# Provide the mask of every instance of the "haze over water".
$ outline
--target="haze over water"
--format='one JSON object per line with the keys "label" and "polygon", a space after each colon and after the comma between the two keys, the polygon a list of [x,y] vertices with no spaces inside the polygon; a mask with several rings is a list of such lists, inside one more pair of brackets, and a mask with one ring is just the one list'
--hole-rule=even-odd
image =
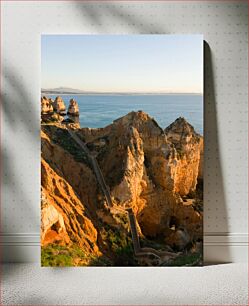
{"label": "haze over water", "polygon": [[[172,123],[176,119],[179,117],[184,117],[195,129],[197,133],[203,134],[203,95],[179,94],[166,94],[164,95],[63,95],[62,97],[67,107],[68,107],[70,98],[74,98],[79,103],[80,118],[79,118],[81,127],[100,128],[108,125],[118,118],[123,116],[132,111],[136,111],[141,110],[147,113],[156,120],[163,129]],[[56,95],[49,95],[48,97],[55,99]]]}

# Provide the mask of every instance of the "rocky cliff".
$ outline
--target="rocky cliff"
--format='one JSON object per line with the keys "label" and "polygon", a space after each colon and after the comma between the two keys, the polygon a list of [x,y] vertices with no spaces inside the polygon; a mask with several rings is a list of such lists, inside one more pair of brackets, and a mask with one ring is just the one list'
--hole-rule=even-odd
{"label": "rocky cliff", "polygon": [[43,245],[57,241],[66,244],[75,243],[89,252],[98,252],[97,241],[97,232],[90,219],[85,207],[71,186],[60,176],[54,171],[44,159],[42,159],[41,168],[42,194],[42,204],[41,215],[42,213],[41,226],[42,234],[41,241]]}
{"label": "rocky cliff", "polygon": [[68,109],[67,114],[73,116],[79,116],[79,107],[77,101],[73,100],[75,99],[70,99],[70,103]]}
{"label": "rocky cliff", "polygon": [[201,157],[203,153],[203,138],[195,132],[194,128],[183,118],[180,117],[173,122],[170,126],[165,129],[165,133],[169,142],[173,144],[174,148],[174,153],[172,156],[172,160],[174,160],[175,166],[172,170],[172,175],[174,178],[174,191],[182,196],[184,196],[190,193],[195,191],[197,183],[197,177],[202,178],[202,161]]}
{"label": "rocky cliff", "polygon": [[44,96],[45,97],[41,97],[41,114],[48,114],[53,113],[53,107],[51,101]]}
{"label": "rocky cliff", "polygon": [[63,114],[62,115],[66,114],[66,109],[65,104],[63,100],[59,95],[58,98],[57,96],[53,103],[53,107],[54,111],[55,111],[59,114]]}
{"label": "rocky cliff", "polygon": [[[202,239],[202,200],[200,194],[197,190],[197,184],[202,177],[202,163],[203,139],[184,118],[179,118],[164,130],[146,113],[141,111],[130,113],[123,117],[116,120],[110,125],[104,128],[96,129],[83,128],[74,130],[87,146],[88,150],[95,156],[112,196],[113,202],[116,207],[131,207],[135,213],[141,237],[146,240],[160,241],[160,246],[171,247],[176,251],[183,250],[189,245],[193,245]],[[42,156],[44,160],[42,164],[42,191],[46,201],[42,209],[42,244],[51,243],[52,238],[65,244],[70,244],[73,240],[88,252],[94,252],[106,256],[112,261],[114,257],[115,250],[126,250],[130,243],[128,222],[125,216],[107,208],[104,197],[96,180],[89,158],[70,137],[66,126],[55,125],[51,126],[42,126]],[[109,233],[114,233],[118,239],[119,243],[113,243]],[[52,235],[51,232],[55,227],[58,231]]]}

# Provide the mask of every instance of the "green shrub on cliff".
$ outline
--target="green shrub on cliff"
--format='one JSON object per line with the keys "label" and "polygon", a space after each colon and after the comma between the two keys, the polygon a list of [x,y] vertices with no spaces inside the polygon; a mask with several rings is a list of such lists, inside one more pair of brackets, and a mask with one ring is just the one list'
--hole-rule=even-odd
{"label": "green shrub on cliff", "polygon": [[52,266],[81,266],[88,265],[89,260],[91,259],[89,255],[84,252],[84,250],[83,250],[76,245],[67,246],[63,246],[55,244],[50,244],[41,248],[41,265],[45,267]]}

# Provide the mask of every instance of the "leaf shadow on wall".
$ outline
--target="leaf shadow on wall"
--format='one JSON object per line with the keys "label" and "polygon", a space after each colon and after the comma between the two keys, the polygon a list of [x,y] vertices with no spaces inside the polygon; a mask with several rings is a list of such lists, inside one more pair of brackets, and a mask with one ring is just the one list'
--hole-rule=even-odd
{"label": "leaf shadow on wall", "polygon": [[[25,259],[24,248],[16,246],[15,240],[18,233],[39,231],[39,189],[39,179],[35,180],[39,174],[39,168],[35,169],[36,173],[34,173],[34,164],[30,162],[29,157],[33,160],[32,155],[40,154],[34,149],[39,148],[40,139],[39,136],[39,115],[35,106],[35,102],[24,85],[22,77],[15,69],[8,66],[2,69],[2,78],[3,82],[1,98],[2,122],[2,132],[6,141],[1,146],[2,169],[3,185],[2,201],[1,232],[2,242],[4,247],[5,242],[12,242],[7,251],[3,246],[2,256],[7,258],[11,261],[15,257]],[[34,189],[37,189],[37,203],[33,197]],[[5,254],[9,249],[13,252]]]}
{"label": "leaf shadow on wall", "polygon": [[[77,11],[81,11],[83,18],[86,18],[90,24],[95,26],[95,29],[100,30],[99,34],[101,34],[100,32],[107,30],[105,26],[106,22],[102,23],[102,19],[106,18],[108,26],[112,27],[112,34],[115,27],[115,21],[124,28],[125,31],[130,31],[126,33],[128,34],[134,30],[135,34],[167,34],[167,30],[147,18],[146,20],[141,17],[143,15],[136,14],[131,9],[130,11],[126,8],[122,6],[117,7],[113,2],[111,5],[106,5],[102,6],[85,3],[78,3],[76,0],[75,4]],[[118,34],[124,34],[123,32]]]}
{"label": "leaf shadow on wall", "polygon": [[[9,129],[11,134],[16,133],[20,133],[24,138],[25,143],[34,144],[34,150],[32,154],[37,154],[35,148],[40,141],[39,130],[39,114],[35,106],[35,102],[26,89],[22,77],[17,70],[7,65],[2,71],[2,78],[4,81],[4,87],[1,95],[2,105],[2,116],[5,122],[3,129]],[[14,159],[16,152],[21,149],[17,147],[10,141],[11,146],[7,143],[1,148],[2,158],[2,163],[4,167],[3,173],[4,177],[3,182],[7,194],[16,193],[11,204],[6,197],[4,200],[6,206],[8,202],[13,211],[10,215],[10,209],[7,209],[4,215],[4,227],[1,228],[3,240],[9,241],[9,233],[21,232],[18,226],[22,221],[25,225],[30,220],[33,220],[29,225],[32,232],[39,228],[40,221],[37,217],[38,208],[34,204],[34,199],[24,186],[26,184],[25,179],[25,172],[22,177],[18,176],[15,170],[16,165],[22,166],[22,162],[18,158],[15,162],[11,161],[12,156]],[[113,22],[122,20],[126,30],[135,30],[140,33],[165,33],[165,29],[153,24],[147,19],[142,21],[138,16],[132,15],[129,11],[124,8],[120,9],[112,5],[101,7],[102,11],[106,18],[112,17]],[[98,6],[94,5],[81,5],[83,3],[75,2],[76,11],[81,13],[86,18],[88,22],[94,25],[98,30],[105,29],[101,23]],[[13,247],[13,258],[26,259],[26,247]],[[4,251],[1,256],[8,258],[12,261],[10,254],[4,254]],[[31,191],[36,185],[35,180],[33,186],[29,186]],[[7,273],[4,277],[11,277],[11,273]],[[21,221],[21,216],[25,216],[28,218]],[[13,230],[14,226],[18,230]],[[15,152],[12,151],[14,146]],[[10,271],[14,272],[14,268]]]}
{"label": "leaf shadow on wall", "polygon": [[[209,242],[207,242],[205,248],[205,235],[212,239],[217,235],[223,235],[225,240],[228,232],[228,220],[226,202],[226,196],[224,188],[224,178],[222,169],[220,144],[218,123],[217,114],[217,104],[215,91],[213,65],[212,54],[211,48],[205,40],[204,43],[204,135],[204,204],[204,262],[207,255],[207,245],[209,249],[209,255],[212,248],[212,257],[217,258],[217,256],[220,251],[220,246],[216,251],[216,246]],[[231,260],[229,245],[224,245],[222,254],[225,254],[226,258],[226,262],[230,262]]]}

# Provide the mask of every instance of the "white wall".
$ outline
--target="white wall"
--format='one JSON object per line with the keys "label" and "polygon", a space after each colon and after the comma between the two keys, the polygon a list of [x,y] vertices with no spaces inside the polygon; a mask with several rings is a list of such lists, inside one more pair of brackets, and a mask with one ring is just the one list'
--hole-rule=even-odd
{"label": "white wall", "polygon": [[116,1],[110,2],[84,1],[1,1],[2,11],[2,24],[1,49],[3,106],[2,111],[2,150],[4,162],[1,212],[1,220],[3,255],[5,261],[39,261],[40,250],[39,246],[40,180],[40,139],[39,135],[40,75],[40,33],[82,33],[93,34],[97,33],[130,34],[144,33],[159,34],[185,34],[202,33],[207,43],[205,49],[205,219],[205,260],[222,262],[247,261],[248,233],[247,222],[248,218],[247,205],[247,43],[247,1]]}

